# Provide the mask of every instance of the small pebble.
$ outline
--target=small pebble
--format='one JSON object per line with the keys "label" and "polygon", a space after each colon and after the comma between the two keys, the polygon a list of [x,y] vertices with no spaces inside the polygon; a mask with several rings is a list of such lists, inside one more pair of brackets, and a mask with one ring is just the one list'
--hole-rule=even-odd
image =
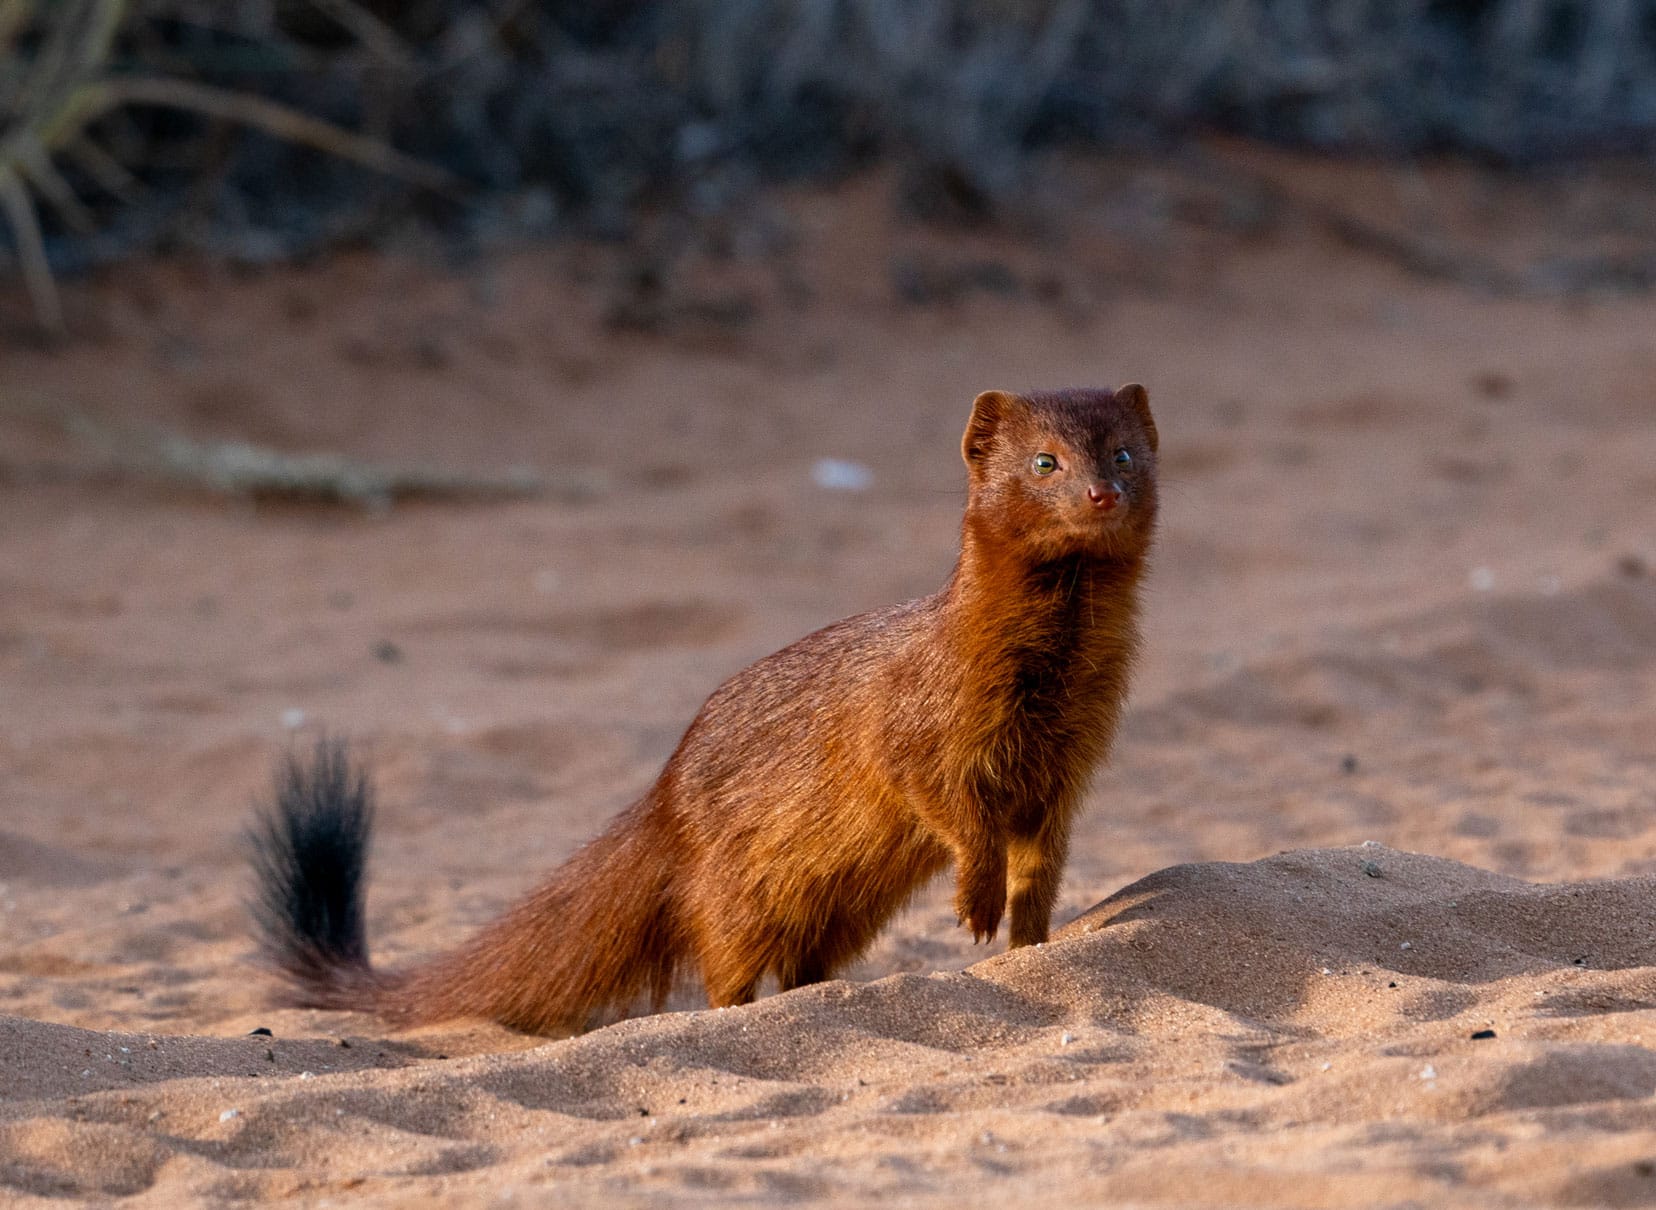
{"label": "small pebble", "polygon": [[1378,863],[1372,860],[1365,860],[1361,866],[1362,872],[1366,875],[1372,878],[1378,878],[1382,876],[1382,871]]}
{"label": "small pebble", "polygon": [[1061,1035],[1060,1044],[1064,1046],[1072,1044],[1075,1040],[1074,1035],[1066,1031]]}
{"label": "small pebble", "polygon": [[1511,377],[1499,371],[1481,371],[1473,377],[1472,384],[1475,391],[1485,398],[1495,400],[1508,398],[1513,393],[1515,385]]}
{"label": "small pebble", "polygon": [[819,487],[829,490],[853,492],[867,491],[875,483],[872,469],[859,462],[834,458],[821,458],[812,465],[811,480]]}
{"label": "small pebble", "polygon": [[1419,1078],[1423,1080],[1433,1080],[1437,1078],[1437,1073],[1433,1065],[1427,1064],[1419,1074]]}
{"label": "small pebble", "polygon": [[1412,942],[1406,941],[1401,943],[1399,948],[1403,951],[1407,951],[1412,950]]}
{"label": "small pebble", "polygon": [[1474,1031],[1470,1036],[1470,1040],[1484,1040],[1496,1038],[1496,1030],[1489,1028]]}
{"label": "small pebble", "polygon": [[237,1108],[230,1108],[221,1112],[218,1119],[222,1122],[227,1122],[232,1120],[241,1116],[241,1111]]}

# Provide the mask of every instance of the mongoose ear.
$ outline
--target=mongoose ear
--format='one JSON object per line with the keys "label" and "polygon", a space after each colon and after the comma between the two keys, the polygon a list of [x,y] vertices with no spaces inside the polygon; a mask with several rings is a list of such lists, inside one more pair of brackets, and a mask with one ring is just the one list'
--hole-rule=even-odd
{"label": "mongoose ear", "polygon": [[967,465],[972,466],[986,457],[991,447],[994,432],[1010,411],[1014,400],[1010,392],[991,390],[980,393],[974,401],[973,408],[962,442],[962,453]]}
{"label": "mongoose ear", "polygon": [[1117,402],[1132,409],[1139,419],[1145,431],[1152,452],[1158,451],[1158,432],[1150,410],[1148,394],[1144,386],[1137,383],[1131,383],[1121,386],[1113,395]]}

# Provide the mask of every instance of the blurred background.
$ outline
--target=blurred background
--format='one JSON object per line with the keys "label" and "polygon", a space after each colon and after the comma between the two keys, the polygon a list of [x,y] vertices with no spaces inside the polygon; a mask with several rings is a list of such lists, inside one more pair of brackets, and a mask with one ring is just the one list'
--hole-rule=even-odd
{"label": "blurred background", "polygon": [[[255,265],[304,259],[340,247],[432,241],[454,257],[520,241],[579,236],[623,241],[692,239],[651,228],[663,215],[689,227],[733,221],[735,250],[764,257],[786,236],[754,218],[732,220],[769,184],[837,180],[885,163],[896,173],[891,204],[924,221],[1010,221],[1025,213],[1055,153],[1188,160],[1204,140],[1220,134],[1339,157],[1378,157],[1400,164],[1449,154],[1491,170],[1544,176],[1605,156],[1648,158],[1656,138],[1656,6],[1643,0],[1226,0],[1220,3],[1125,0],[597,0],[591,4],[502,0],[9,0],[0,6],[0,181],[14,257],[69,274],[147,254],[184,252]],[[1264,221],[1258,181],[1214,181],[1233,224]],[[62,324],[37,265],[35,305],[48,328]],[[1614,273],[1645,285],[1653,272],[1647,257]]]}

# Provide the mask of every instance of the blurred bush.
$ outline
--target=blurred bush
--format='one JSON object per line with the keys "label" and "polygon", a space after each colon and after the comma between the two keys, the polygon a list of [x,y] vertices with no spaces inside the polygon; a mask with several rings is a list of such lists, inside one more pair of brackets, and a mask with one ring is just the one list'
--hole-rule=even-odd
{"label": "blurred bush", "polygon": [[[1517,167],[1573,156],[1656,149],[1656,0],[540,0],[130,0],[103,68],[114,76],[187,81],[281,104],[448,170],[469,186],[463,207],[292,140],[137,100],[99,118],[90,131],[95,145],[143,185],[117,198],[90,165],[64,162],[62,179],[93,217],[95,233],[47,240],[59,267],[182,242],[254,260],[290,257],[329,242],[378,235],[409,216],[484,241],[576,230],[621,236],[649,202],[711,213],[759,180],[838,173],[886,156],[906,165],[913,200],[986,211],[1015,194],[1025,156],[1047,145],[1154,148],[1209,129],[1313,148],[1404,155],[1452,149]],[[58,4],[0,0],[0,19],[23,30],[0,74],[5,113],[21,113]]]}

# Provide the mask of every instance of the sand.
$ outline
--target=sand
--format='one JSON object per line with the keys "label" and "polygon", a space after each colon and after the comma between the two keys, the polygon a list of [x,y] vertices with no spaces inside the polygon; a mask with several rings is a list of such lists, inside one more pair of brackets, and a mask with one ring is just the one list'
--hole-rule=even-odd
{"label": "sand", "polygon": [[[19,1206],[75,1199],[167,1206],[259,1198],[362,1203],[1308,1206],[1656,1204],[1656,308],[1646,296],[1496,299],[1353,249],[1311,219],[1240,230],[1150,202],[1185,196],[1151,171],[1072,174],[1068,221],[1011,233],[930,231],[893,219],[882,179],[769,195],[767,214],[793,234],[777,261],[685,253],[665,294],[638,301],[629,254],[590,246],[521,251],[451,271],[393,254],[252,274],[174,265],[132,265],[70,289],[82,339],[57,351],[11,340],[0,374],[0,1195]],[[958,433],[979,388],[1146,381],[1165,451],[1164,518],[1132,711],[1079,825],[1053,942],[1013,953],[973,945],[953,921],[946,879],[923,893],[844,979],[719,1012],[686,993],[671,1012],[548,1043],[470,1021],[399,1034],[362,1015],[278,1009],[252,959],[240,832],[277,756],[322,730],[350,736],[375,769],[383,797],[369,908],[376,958],[392,965],[452,943],[524,890],[648,783],[706,692],[750,659],[839,616],[930,591],[950,567],[963,488]],[[416,500],[380,510],[239,501],[144,478],[48,419],[66,409],[118,426],[481,473],[526,466],[579,480],[581,490],[507,502]],[[1488,257],[1546,250],[1577,211],[1448,171],[1425,175],[1449,228],[1472,213]],[[1392,177],[1270,162],[1317,196],[1373,207]],[[812,469],[829,457],[867,468],[864,490],[819,487]]]}

